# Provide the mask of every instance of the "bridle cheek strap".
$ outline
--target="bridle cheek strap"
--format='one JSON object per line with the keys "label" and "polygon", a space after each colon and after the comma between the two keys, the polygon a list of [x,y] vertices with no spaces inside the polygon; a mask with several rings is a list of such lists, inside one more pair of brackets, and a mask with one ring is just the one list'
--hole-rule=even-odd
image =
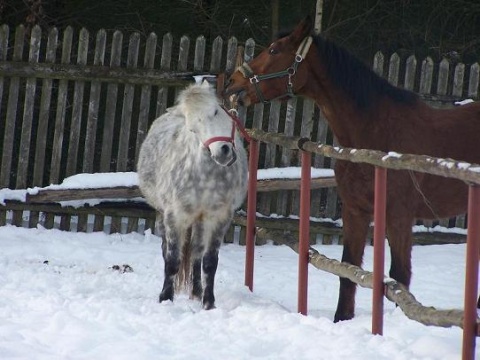
{"label": "bridle cheek strap", "polygon": [[[248,79],[255,89],[257,97],[260,102],[267,103],[273,100],[285,97],[294,97],[295,95],[293,91],[293,83],[292,79],[296,72],[298,67],[306,56],[309,50],[313,40],[310,35],[302,40],[296,52],[294,63],[287,69],[277,72],[266,74],[256,75],[249,65],[245,61],[237,70],[247,79]],[[287,84],[287,89],[286,93],[269,100],[265,99],[264,95],[260,88],[259,81],[284,77],[288,75]]]}

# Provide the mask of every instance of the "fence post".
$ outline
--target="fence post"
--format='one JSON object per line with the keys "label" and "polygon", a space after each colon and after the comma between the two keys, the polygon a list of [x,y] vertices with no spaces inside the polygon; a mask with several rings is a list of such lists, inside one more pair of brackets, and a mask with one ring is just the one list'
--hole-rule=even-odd
{"label": "fence post", "polygon": [[469,186],[468,209],[467,247],[466,252],[466,263],[465,284],[464,307],[463,332],[462,355],[462,360],[473,360],[475,356],[476,337],[478,329],[477,328],[477,307],[478,267],[480,244],[480,186],[473,184]]}
{"label": "fence post", "polygon": [[384,264],[385,242],[385,230],[386,208],[386,186],[387,168],[375,167],[375,183],[374,206],[374,243],[373,286],[372,309],[372,334],[383,335],[383,312],[384,290]]}
{"label": "fence post", "polygon": [[247,208],[246,244],[245,280],[245,285],[253,292],[254,253],[255,241],[255,222],[256,218],[257,186],[257,173],[259,153],[259,144],[257,140],[252,139],[249,148],[249,168]]}
{"label": "fence post", "polygon": [[299,237],[299,251],[298,274],[298,312],[304,315],[307,315],[308,281],[309,246],[310,234],[310,200],[311,178],[311,153],[306,151],[301,151],[301,179],[300,202]]}

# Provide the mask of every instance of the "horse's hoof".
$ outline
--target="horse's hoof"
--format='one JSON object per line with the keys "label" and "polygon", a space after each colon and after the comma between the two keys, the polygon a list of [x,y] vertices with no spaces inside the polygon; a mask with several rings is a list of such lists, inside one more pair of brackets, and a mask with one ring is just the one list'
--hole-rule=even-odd
{"label": "horse's hoof", "polygon": [[206,310],[211,310],[216,308],[214,303],[206,302],[208,303],[204,303],[203,305],[203,309]]}
{"label": "horse's hoof", "polygon": [[342,314],[336,313],[334,317],[334,323],[337,323],[341,321],[344,321],[353,319],[354,315],[355,314]]}
{"label": "horse's hoof", "polygon": [[173,302],[173,293],[170,294],[162,292],[159,296],[159,300],[160,304],[161,302],[169,300]]}

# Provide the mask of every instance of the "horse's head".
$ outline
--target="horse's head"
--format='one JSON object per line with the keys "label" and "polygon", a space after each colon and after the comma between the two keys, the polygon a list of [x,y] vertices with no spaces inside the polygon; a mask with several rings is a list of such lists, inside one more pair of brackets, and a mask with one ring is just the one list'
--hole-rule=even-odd
{"label": "horse's head", "polygon": [[247,106],[254,103],[270,101],[274,99],[286,99],[291,97],[303,87],[308,78],[307,66],[302,63],[308,52],[312,40],[310,36],[313,24],[311,18],[307,17],[297,25],[291,34],[275,41],[251,61],[240,66],[231,76],[223,94],[227,97],[237,93],[239,104]]}
{"label": "horse's head", "polygon": [[205,81],[201,84],[196,84],[189,87],[179,95],[178,101],[178,105],[185,117],[187,129],[195,134],[200,142],[210,153],[212,159],[221,166],[229,166],[234,163],[236,159],[235,140],[236,127],[234,122],[228,113],[219,105],[218,100],[212,87]]}

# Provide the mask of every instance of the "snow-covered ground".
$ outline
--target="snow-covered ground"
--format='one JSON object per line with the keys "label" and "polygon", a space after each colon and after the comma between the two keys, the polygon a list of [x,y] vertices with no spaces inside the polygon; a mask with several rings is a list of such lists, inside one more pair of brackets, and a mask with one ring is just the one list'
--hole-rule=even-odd
{"label": "snow-covered ground", "polygon": [[[371,290],[359,288],[357,299],[357,317],[351,321],[332,324],[337,298],[338,278],[310,267],[309,274],[309,316],[296,314],[297,255],[287,247],[268,245],[256,248],[254,292],[249,292],[243,285],[244,247],[233,244],[222,246],[220,253],[220,262],[216,280],[216,310],[203,311],[199,303],[182,294],[173,302],[159,304],[157,300],[162,281],[163,264],[160,253],[160,239],[150,234],[107,235],[103,233],[74,233],[42,229],[26,229],[5,226],[0,228],[0,359],[230,359],[357,359],[361,360],[384,359],[460,359],[462,332],[459,328],[427,327],[406,318],[398,308],[387,302],[385,308],[384,336],[371,335]],[[462,308],[463,300],[465,245],[415,246],[413,252],[414,275],[411,289],[420,302],[440,308]],[[319,251],[332,258],[340,259],[341,245],[316,245]],[[130,265],[134,272],[122,273],[111,268],[115,265]],[[365,268],[371,269],[372,247],[366,247]],[[480,360],[480,346],[475,354]]]}

